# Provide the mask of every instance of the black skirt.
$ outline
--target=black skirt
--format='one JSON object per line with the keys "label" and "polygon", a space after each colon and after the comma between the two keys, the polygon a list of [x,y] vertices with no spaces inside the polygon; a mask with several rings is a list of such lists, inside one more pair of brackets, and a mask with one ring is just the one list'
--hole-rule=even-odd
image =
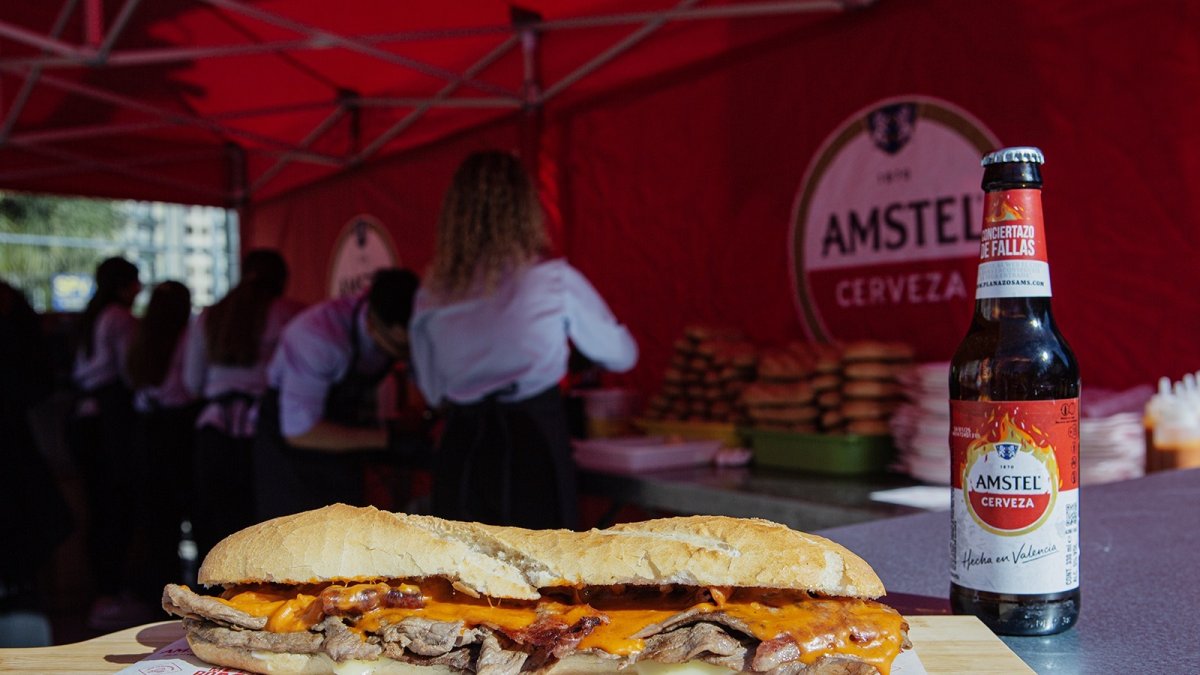
{"label": "black skirt", "polygon": [[433,508],[435,515],[445,518],[533,528],[578,528],[577,485],[563,398],[555,386],[531,398],[514,402],[500,402],[495,395],[471,405],[450,405],[447,410],[445,427],[434,461],[433,488]]}

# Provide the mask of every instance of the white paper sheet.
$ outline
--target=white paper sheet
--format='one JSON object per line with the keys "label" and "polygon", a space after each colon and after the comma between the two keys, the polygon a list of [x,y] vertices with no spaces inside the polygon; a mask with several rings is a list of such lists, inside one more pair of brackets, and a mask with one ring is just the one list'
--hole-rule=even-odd
{"label": "white paper sheet", "polygon": [[870,493],[870,498],[875,501],[890,503],[935,511],[950,510],[951,490],[949,486],[912,486],[908,487],[877,491]]}
{"label": "white paper sheet", "polygon": [[893,662],[891,670],[891,675],[928,675],[915,650],[908,650],[901,653]]}

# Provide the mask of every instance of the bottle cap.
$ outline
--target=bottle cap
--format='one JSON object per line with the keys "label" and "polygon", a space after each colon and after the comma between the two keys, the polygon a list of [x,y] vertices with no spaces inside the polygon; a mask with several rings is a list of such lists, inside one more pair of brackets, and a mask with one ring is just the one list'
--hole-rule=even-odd
{"label": "bottle cap", "polygon": [[984,156],[981,162],[982,166],[986,167],[993,164],[1008,163],[1033,163],[1041,165],[1045,163],[1043,153],[1039,148],[1030,146],[1019,146],[999,149]]}

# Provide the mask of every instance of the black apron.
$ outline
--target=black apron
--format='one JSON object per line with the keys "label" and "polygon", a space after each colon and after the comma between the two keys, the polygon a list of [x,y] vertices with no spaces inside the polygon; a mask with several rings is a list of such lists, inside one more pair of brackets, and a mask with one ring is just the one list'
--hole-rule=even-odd
{"label": "black apron", "polygon": [[88,509],[87,540],[88,557],[97,590],[101,595],[112,595],[126,587],[127,565],[137,511],[139,507],[139,491],[145,482],[145,458],[138,455],[139,448],[135,442],[136,415],[132,391],[118,380],[90,390],[76,393],[79,400],[90,398],[95,401],[98,412],[94,415],[71,417],[66,430],[68,445],[81,475]]}
{"label": "black apron", "polygon": [[[253,453],[255,444],[254,437],[239,437],[209,424],[195,430],[194,480],[199,489],[195,493],[192,508],[193,537],[197,546],[197,559],[201,560],[216,543],[225,537],[256,522],[256,515],[253,495],[255,490]],[[224,421],[224,430],[241,429],[243,420],[235,418],[236,413],[260,404],[258,395],[232,389],[207,401],[220,407]]]}
{"label": "black apron", "polygon": [[183,565],[179,555],[179,546],[182,520],[192,520],[192,501],[197,494],[193,480],[194,428],[199,405],[191,403],[180,406],[165,407],[152,400],[148,411],[139,412],[136,433],[138,456],[143,458],[147,480],[139,487],[140,504],[138,519],[144,541],[143,549],[136,558],[137,573],[133,590],[146,601],[160,601],[163,587],[168,583],[180,583],[185,581]]}
{"label": "black apron", "polygon": [[[257,519],[262,520],[318,508],[338,502],[365,506],[364,471],[367,452],[333,452],[304,449],[289,445],[283,436],[280,424],[279,391],[271,389],[264,396],[259,414],[254,456],[254,474]],[[375,426],[379,423],[375,391],[392,367],[392,361],[377,372],[358,373],[359,351],[358,315],[363,303],[361,299],[354,307],[351,317],[350,339],[352,351],[349,366],[343,378],[332,385],[326,395],[322,419],[346,426]]]}
{"label": "black apron", "polygon": [[498,392],[473,405],[448,405],[440,446],[434,458],[433,507],[435,515],[445,518],[533,528],[578,528],[577,486],[563,399],[557,387],[552,387],[537,395],[517,402],[503,402],[498,399],[512,390]]}

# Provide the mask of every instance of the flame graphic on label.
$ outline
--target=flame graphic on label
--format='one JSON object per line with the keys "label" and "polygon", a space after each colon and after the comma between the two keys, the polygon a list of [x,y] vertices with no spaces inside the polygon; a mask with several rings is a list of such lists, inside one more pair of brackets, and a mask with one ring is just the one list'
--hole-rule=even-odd
{"label": "flame graphic on label", "polygon": [[1047,434],[1023,420],[1018,409],[991,416],[968,446],[962,472],[963,493],[967,509],[980,527],[995,534],[1013,536],[1036,530],[1049,516],[1062,484],[1054,448]]}
{"label": "flame graphic on label", "polygon": [[990,208],[986,215],[985,219],[987,223],[993,223],[1020,220],[1026,219],[1022,206],[1011,202],[1006,194],[1002,194],[997,198],[988,200]]}
{"label": "flame graphic on label", "polygon": [[1053,462],[1053,450],[1048,433],[1024,420],[1020,407],[1014,407],[1011,412],[1003,411],[995,411],[981,427],[978,436],[968,447],[968,456],[977,451],[979,446],[1006,442],[1015,443],[1048,453]]}

